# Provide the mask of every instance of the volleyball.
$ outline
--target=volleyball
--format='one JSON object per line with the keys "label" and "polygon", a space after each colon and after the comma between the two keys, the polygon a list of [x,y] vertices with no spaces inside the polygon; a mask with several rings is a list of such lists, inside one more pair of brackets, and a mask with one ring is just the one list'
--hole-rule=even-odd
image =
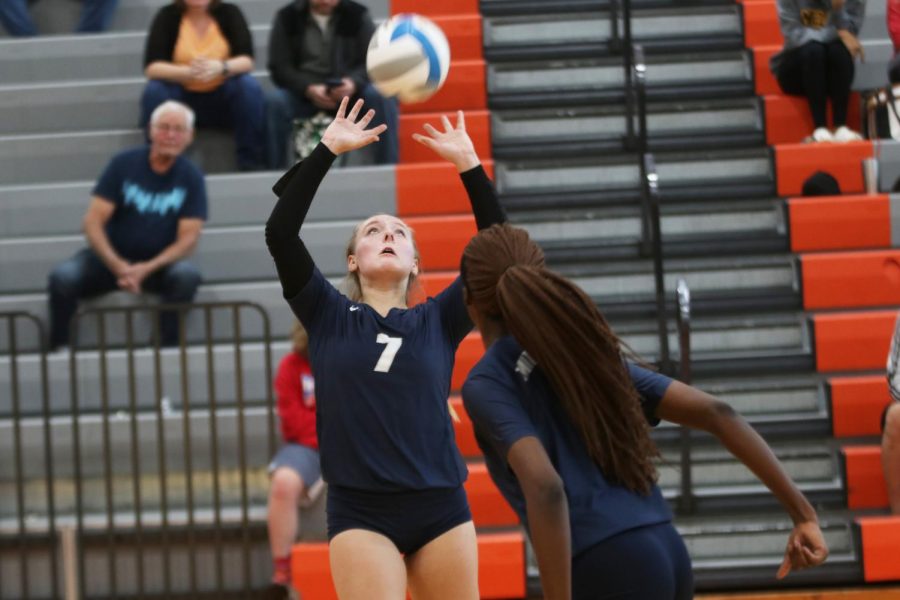
{"label": "volleyball", "polygon": [[367,69],[371,82],[381,94],[388,97],[396,97],[401,101],[407,103],[421,102],[433,95],[445,82],[449,70],[450,58],[449,44],[442,30],[432,21],[420,15],[407,13],[396,15],[379,25],[370,42],[367,53]]}

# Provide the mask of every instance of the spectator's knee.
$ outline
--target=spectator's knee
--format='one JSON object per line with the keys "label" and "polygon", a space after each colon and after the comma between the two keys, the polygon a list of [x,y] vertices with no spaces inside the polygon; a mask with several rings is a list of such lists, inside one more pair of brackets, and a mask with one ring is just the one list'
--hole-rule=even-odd
{"label": "spectator's knee", "polygon": [[180,261],[170,267],[167,277],[169,287],[180,297],[193,297],[202,280],[202,277],[199,271],[194,265],[187,261]]}
{"label": "spectator's knee", "polygon": [[822,62],[826,60],[827,53],[827,49],[825,45],[819,42],[808,42],[808,43],[800,47],[799,52],[801,53],[801,57],[806,61],[813,62]]}
{"label": "spectator's knee", "polygon": [[62,263],[53,268],[48,277],[48,290],[53,295],[67,297],[73,297],[77,295],[77,290],[79,281],[78,274],[67,263]]}
{"label": "spectator's knee", "polygon": [[304,487],[303,482],[299,474],[288,468],[280,468],[275,470],[271,478],[270,487],[270,498],[274,500],[286,502],[293,504],[299,503]]}

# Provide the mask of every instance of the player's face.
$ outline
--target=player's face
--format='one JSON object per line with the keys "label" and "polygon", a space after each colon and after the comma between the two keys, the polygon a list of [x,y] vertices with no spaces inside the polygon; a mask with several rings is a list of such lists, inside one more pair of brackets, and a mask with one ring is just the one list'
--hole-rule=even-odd
{"label": "player's face", "polygon": [[188,126],[187,119],[184,114],[176,110],[170,110],[161,114],[155,122],[150,125],[151,150],[156,154],[171,157],[176,157],[182,153],[192,140],[193,132]]}
{"label": "player's face", "polygon": [[406,278],[411,274],[418,274],[418,260],[412,232],[402,220],[389,215],[377,215],[366,220],[357,231],[355,249],[348,257],[348,268],[351,272],[356,271],[364,278],[386,277]]}

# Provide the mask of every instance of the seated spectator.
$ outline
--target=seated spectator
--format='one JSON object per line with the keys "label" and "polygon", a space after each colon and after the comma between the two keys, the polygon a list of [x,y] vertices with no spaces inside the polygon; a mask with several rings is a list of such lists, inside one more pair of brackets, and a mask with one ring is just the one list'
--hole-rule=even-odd
{"label": "seated spectator", "polygon": [[805,197],[824,196],[836,196],[841,194],[841,192],[838,181],[829,173],[822,171],[817,171],[810,176],[803,182],[801,195]]}
{"label": "seated spectator", "polygon": [[[164,303],[185,303],[193,300],[201,278],[198,269],[185,259],[195,248],[207,215],[207,198],[203,175],[197,167],[181,155],[193,138],[193,111],[180,103],[169,101],[158,106],[150,118],[149,145],[123,151],[112,158],[96,184],[82,225],[89,246],[54,268],[48,282],[51,325],[51,349],[68,344],[69,323],[79,300],[96,296],[118,289],[137,294],[144,292],[159,294]],[[178,345],[178,314],[163,312],[160,319],[160,341],[163,346]]]}
{"label": "seated spectator", "polygon": [[898,316],[891,342],[891,346],[887,362],[887,375],[889,391],[892,401],[884,410],[881,423],[882,429],[882,462],[890,509],[894,515],[900,515],[900,316]]}
{"label": "seated spectator", "polygon": [[[0,21],[11,36],[24,37],[34,36],[39,33],[27,7],[29,0],[0,0]],[[79,33],[88,33],[101,32],[107,30],[111,21],[118,0],[82,0],[84,4],[79,22],[74,30]]]}
{"label": "seated spectator", "polygon": [[[812,142],[847,142],[862,139],[860,134],[847,127],[847,113],[854,72],[854,59],[863,58],[863,50],[856,36],[862,23],[864,8],[863,0],[777,0],[778,13],[785,44],[781,52],[771,58],[770,67],[784,93],[808,98],[815,130],[803,141]],[[830,98],[833,116],[833,131],[828,129],[826,107]]]}
{"label": "seated spectator", "polygon": [[171,4],[161,8],[154,19],[147,38],[144,57],[145,74],[148,79],[141,101],[141,125],[145,126],[153,110],[164,101],[171,99],[185,103],[196,112],[198,127],[234,128],[237,147],[237,167],[243,171],[255,170],[263,167],[264,98],[261,86],[250,74],[254,66],[252,38],[246,20],[237,5],[215,0],[176,0]]}
{"label": "seated spectator", "polygon": [[321,485],[316,422],[314,382],[307,352],[308,336],[301,324],[295,321],[292,332],[292,351],[281,360],[276,374],[275,388],[282,435],[284,444],[274,457],[269,467],[271,484],[269,493],[268,520],[269,541],[274,564],[274,571],[267,598],[295,598],[292,587],[291,560],[291,548],[297,538],[299,527],[299,506],[314,486]]}
{"label": "seated spectator", "polygon": [[293,119],[310,118],[322,110],[331,117],[344,96],[351,96],[351,104],[361,97],[367,109],[374,109],[375,115],[372,125],[386,124],[388,129],[374,146],[375,162],[379,164],[395,164],[398,160],[397,128],[398,112],[396,100],[383,98],[370,83],[366,71],[366,51],[375,26],[367,8],[352,0],[295,0],[278,11],[274,19],[269,42],[269,72],[277,88],[267,95],[267,163],[271,169],[285,169],[288,165],[287,149]]}

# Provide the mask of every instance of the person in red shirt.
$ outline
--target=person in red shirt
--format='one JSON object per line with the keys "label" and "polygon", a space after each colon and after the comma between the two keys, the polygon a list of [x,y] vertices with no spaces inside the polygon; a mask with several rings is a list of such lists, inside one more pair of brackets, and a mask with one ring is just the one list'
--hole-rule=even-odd
{"label": "person in red shirt", "polygon": [[296,539],[299,528],[299,505],[309,498],[310,490],[321,485],[321,480],[316,423],[316,408],[314,382],[307,353],[308,341],[307,333],[299,322],[295,322],[292,331],[292,351],[283,357],[277,370],[275,387],[283,444],[269,465],[270,485],[268,512],[268,532],[274,567],[270,597],[291,598],[297,597],[291,585],[290,557],[292,545]]}

